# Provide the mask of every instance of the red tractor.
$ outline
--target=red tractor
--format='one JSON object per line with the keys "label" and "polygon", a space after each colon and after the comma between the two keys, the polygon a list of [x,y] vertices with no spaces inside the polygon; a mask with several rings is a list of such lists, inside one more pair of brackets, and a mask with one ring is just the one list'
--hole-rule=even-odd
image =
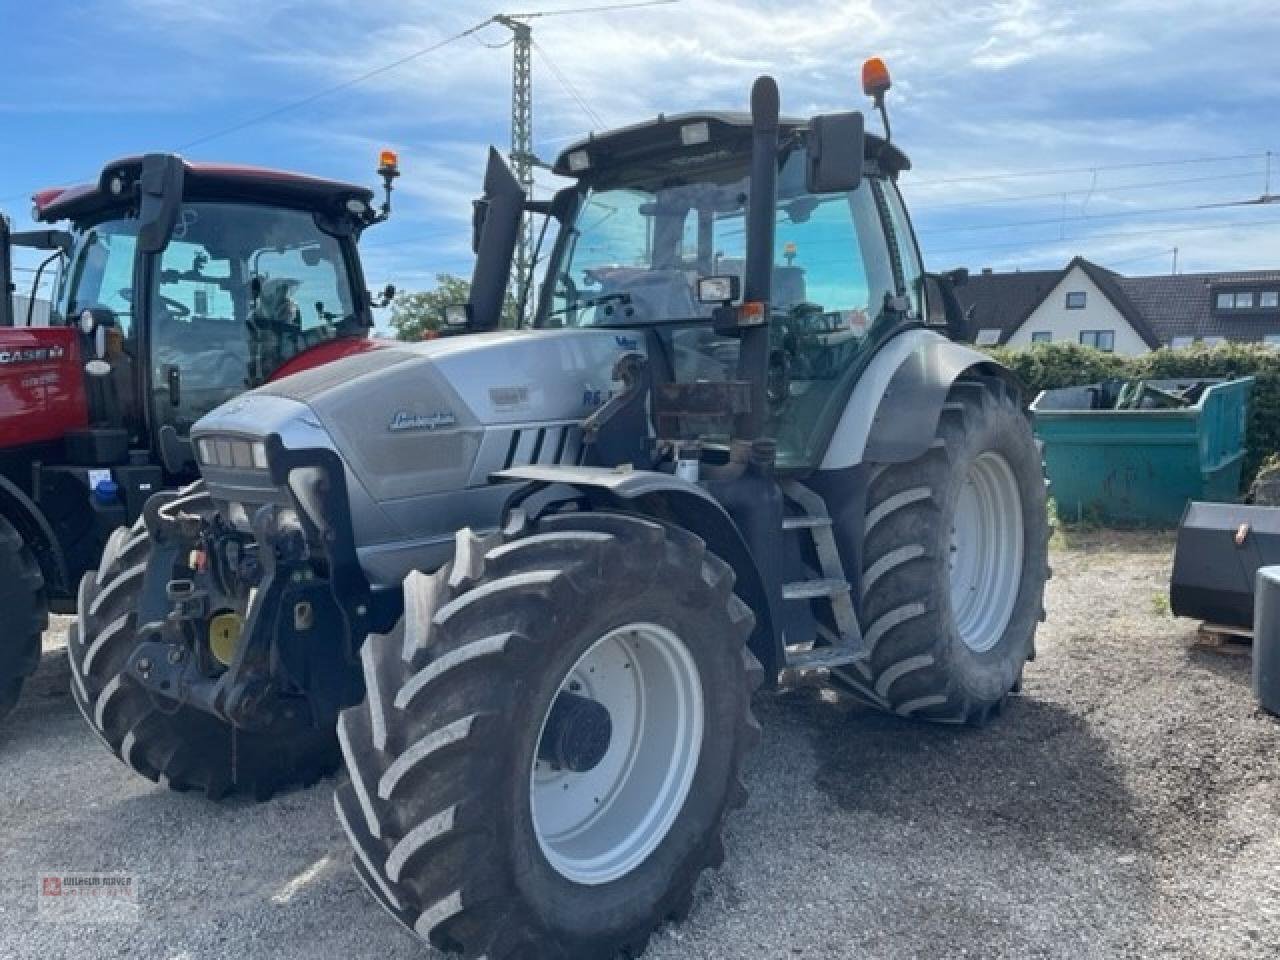
{"label": "red tractor", "polygon": [[[0,604],[9,625],[0,637],[0,718],[14,706],[23,682],[37,667],[48,612],[73,612],[82,575],[95,566],[113,529],[137,522],[151,493],[196,479],[198,469],[187,432],[199,417],[242,391],[276,378],[374,348],[372,310],[390,300],[392,287],[375,299],[367,292],[356,245],[364,229],[387,218],[397,158],[389,151],[382,154],[383,202],[375,206],[373,191],[356,185],[268,169],[193,163],[165,153],[129,158],[106,165],[96,183],[36,193],[34,219],[70,227],[13,233],[0,215],[0,581]],[[48,250],[60,271],[49,326],[31,327],[29,313],[14,317],[10,254],[15,245]]]}

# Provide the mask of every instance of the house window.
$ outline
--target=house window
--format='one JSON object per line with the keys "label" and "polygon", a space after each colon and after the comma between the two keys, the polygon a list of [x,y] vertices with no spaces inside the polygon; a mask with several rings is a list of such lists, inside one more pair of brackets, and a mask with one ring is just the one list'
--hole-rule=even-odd
{"label": "house window", "polygon": [[1080,333],[1080,344],[1087,347],[1092,347],[1105,352],[1114,352],[1114,330],[1085,330]]}
{"label": "house window", "polygon": [[1259,307],[1266,309],[1275,309],[1280,306],[1280,291],[1264,291],[1259,294]]}
{"label": "house window", "polygon": [[993,346],[998,345],[1000,338],[1000,330],[997,328],[983,328],[978,331],[975,341],[976,345],[981,346]]}
{"label": "house window", "polygon": [[1066,293],[1066,309],[1084,309],[1086,305],[1086,291],[1071,291]]}
{"label": "house window", "polygon": [[1031,343],[1033,344],[1052,343],[1052,333],[1049,331],[1036,331],[1031,333]]}
{"label": "house window", "polygon": [[1230,293],[1217,293],[1215,304],[1217,310],[1229,310],[1234,308],[1234,295]]}
{"label": "house window", "polygon": [[1190,336],[1175,336],[1172,340],[1170,345],[1172,349],[1184,349],[1192,346],[1194,342],[1194,338]]}
{"label": "house window", "polygon": [[1254,292],[1245,292],[1235,294],[1235,309],[1252,309],[1254,306]]}

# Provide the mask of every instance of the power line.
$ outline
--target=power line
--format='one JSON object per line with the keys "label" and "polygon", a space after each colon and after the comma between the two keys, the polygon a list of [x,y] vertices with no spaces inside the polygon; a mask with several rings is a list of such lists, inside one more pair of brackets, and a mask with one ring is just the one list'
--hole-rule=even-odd
{"label": "power line", "polygon": [[308,95],[179,145],[176,150],[185,150],[268,120],[364,82],[428,55],[448,45],[478,32],[494,21],[489,18],[433,44],[415,51],[398,59],[374,68],[357,76],[314,92]]}
{"label": "power line", "polygon": [[1048,168],[973,175],[912,182],[912,188],[1035,177],[1076,174],[1089,174],[1097,172],[1130,169],[1139,169],[1207,163],[1218,163],[1249,160],[1265,160],[1271,155],[1269,150],[1259,153],[1167,160],[1158,160],[1077,167]]}
{"label": "power line", "polygon": [[919,234],[929,234],[1017,228],[1031,226],[1062,225],[1101,220],[1124,219],[1130,217],[1175,213],[1198,212],[1216,207],[1235,206],[1255,203],[1255,201],[1235,201],[1221,204],[1200,204],[1158,208],[1150,208],[1109,213],[1051,217],[1028,220],[938,227],[918,230]]}
{"label": "power line", "polygon": [[1164,249],[1140,256],[1129,257],[1118,261],[1112,260],[1108,260],[1108,264],[1111,268],[1154,259],[1158,257],[1162,258],[1168,256],[1178,249],[1174,247]]}
{"label": "power line", "polygon": [[[299,99],[291,101],[178,145],[175,150],[182,151],[258,124],[360,84],[435,52],[448,45],[478,32],[494,22],[490,17],[442,40],[341,82],[315,91]],[[29,197],[35,190],[0,197],[0,204]],[[658,2],[674,2],[674,0],[658,0]]]}
{"label": "power line", "polygon": [[1107,195],[1112,193],[1151,189],[1162,187],[1258,178],[1262,176],[1262,170],[1231,174],[1125,183],[1104,187],[1080,188],[1010,196],[992,197],[976,200],[921,204],[912,208],[920,211],[916,215],[929,214],[937,210],[965,208],[1005,203],[1012,203],[1045,199],[1060,200],[1065,197],[1093,194]]}
{"label": "power line", "polygon": [[1056,238],[1042,241],[1030,240],[1002,243],[968,245],[957,247],[929,249],[930,257],[942,254],[968,251],[1023,247],[1031,249],[1105,239],[1132,239],[1154,234],[1162,234],[1222,229],[1251,229],[1263,226],[1280,225],[1280,219],[1255,221],[1251,223],[1226,222],[1168,227],[1147,228],[1140,233],[1131,231],[1099,234],[1091,234],[1075,237]]}
{"label": "power line", "polygon": [[508,14],[507,16],[514,19],[530,19],[554,16],[613,11],[677,3],[680,0],[638,0],[634,2],[578,8],[560,9],[555,10]]}
{"label": "power line", "polygon": [[607,125],[589,105],[569,79],[560,70],[541,45],[534,40],[532,44],[534,49],[562,86],[577,103],[588,117],[596,129],[602,129]]}

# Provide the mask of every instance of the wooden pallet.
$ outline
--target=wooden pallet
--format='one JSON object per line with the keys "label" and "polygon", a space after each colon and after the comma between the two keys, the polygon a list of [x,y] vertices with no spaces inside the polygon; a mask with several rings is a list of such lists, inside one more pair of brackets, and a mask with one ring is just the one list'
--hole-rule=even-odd
{"label": "wooden pallet", "polygon": [[1250,655],[1252,646],[1253,636],[1251,629],[1224,625],[1206,623],[1201,624],[1196,636],[1195,645],[1201,649],[1229,655]]}

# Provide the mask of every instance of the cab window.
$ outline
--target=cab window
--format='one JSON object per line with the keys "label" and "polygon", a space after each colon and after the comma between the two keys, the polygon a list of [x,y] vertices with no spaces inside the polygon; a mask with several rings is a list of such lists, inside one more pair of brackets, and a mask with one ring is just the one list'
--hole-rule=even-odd
{"label": "cab window", "polygon": [[803,193],[798,173],[784,169],[783,185],[790,185],[790,199],[780,199],[776,231],[769,378],[769,430],[777,438],[780,465],[799,467],[814,465],[844,403],[857,365],[872,343],[894,319],[884,308],[896,286],[871,179],[849,193],[814,195]]}
{"label": "cab window", "polygon": [[362,329],[340,242],[321,231],[310,213],[253,204],[185,204],[168,245],[160,256],[152,296],[151,384],[158,398],[156,420],[184,431],[200,416],[244,390],[265,382],[283,363],[312,345]]}
{"label": "cab window", "polygon": [[136,220],[112,220],[91,226],[78,233],[68,268],[62,274],[56,322],[73,323],[85,308],[107,308],[112,312],[115,326],[127,337],[133,329],[132,296],[134,257],[136,246]]}
{"label": "cab window", "polygon": [[885,196],[890,217],[890,223],[897,242],[910,313],[914,319],[925,318],[927,309],[923,267],[905,206],[895,183],[885,180],[879,185]]}

